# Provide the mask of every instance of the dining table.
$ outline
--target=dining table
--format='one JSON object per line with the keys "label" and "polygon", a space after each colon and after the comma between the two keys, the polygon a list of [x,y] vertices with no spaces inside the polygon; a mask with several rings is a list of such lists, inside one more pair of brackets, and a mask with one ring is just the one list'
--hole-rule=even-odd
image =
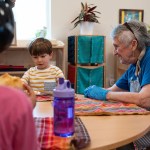
{"label": "dining table", "polygon": [[[79,116],[87,130],[91,140],[90,144],[85,148],[82,149],[86,150],[113,150],[121,146],[125,145],[138,139],[148,132],[150,129],[150,114],[142,115],[137,115],[133,114],[135,115],[110,115],[90,116]],[[36,117],[53,117],[53,106],[52,101],[38,101],[33,111],[33,116]]]}

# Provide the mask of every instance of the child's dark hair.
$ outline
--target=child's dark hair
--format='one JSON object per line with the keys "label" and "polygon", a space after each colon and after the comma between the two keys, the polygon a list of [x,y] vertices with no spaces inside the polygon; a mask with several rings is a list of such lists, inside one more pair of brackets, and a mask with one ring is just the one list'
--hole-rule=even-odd
{"label": "child's dark hair", "polygon": [[46,39],[42,38],[38,38],[36,39],[30,43],[29,47],[28,48],[30,55],[33,56],[31,55],[38,56],[46,53],[47,54],[51,54],[52,52],[52,45],[50,41]]}

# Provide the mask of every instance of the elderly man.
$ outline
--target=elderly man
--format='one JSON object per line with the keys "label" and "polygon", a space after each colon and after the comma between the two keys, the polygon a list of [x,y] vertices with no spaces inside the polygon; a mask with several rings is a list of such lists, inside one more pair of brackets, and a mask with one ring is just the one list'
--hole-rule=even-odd
{"label": "elderly man", "polygon": [[[133,20],[129,21],[119,25],[115,28],[114,29],[111,34],[113,40],[114,50],[114,55],[118,56],[121,63],[124,64],[130,65],[128,69],[113,86],[107,89],[102,88],[98,87],[95,85],[93,85],[85,89],[84,94],[87,98],[88,97],[100,100],[111,100],[125,102],[129,103],[133,103],[142,107],[149,109],[150,107],[150,36],[147,31],[146,26],[141,22]],[[150,133],[149,133],[139,140],[135,142],[139,148],[148,147],[150,146]],[[126,149],[130,150],[129,148]]]}

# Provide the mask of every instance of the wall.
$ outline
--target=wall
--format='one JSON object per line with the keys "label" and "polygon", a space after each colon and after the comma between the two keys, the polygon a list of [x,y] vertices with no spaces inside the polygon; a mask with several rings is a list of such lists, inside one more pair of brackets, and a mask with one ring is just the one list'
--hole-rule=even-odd
{"label": "wall", "polygon": [[[150,15],[149,17],[150,11],[149,7],[150,5],[150,0],[119,0],[121,1],[115,0],[64,0],[52,0],[52,5],[51,3],[52,9],[52,13],[51,11],[52,17],[52,21],[51,19],[52,27],[52,38],[61,40],[66,44],[65,49],[67,52],[67,37],[71,35],[78,35],[79,33],[79,27],[76,28],[72,30],[73,26],[74,25],[70,22],[79,14],[81,5],[80,3],[82,2],[86,2],[90,4],[94,4],[97,5],[97,10],[101,12],[100,18],[99,20],[100,24],[96,24],[95,27],[94,32],[95,34],[104,35],[106,36],[106,67],[106,82],[108,87],[108,84],[109,78],[115,78],[115,58],[113,55],[113,49],[112,42],[110,38],[110,33],[113,27],[117,25],[119,21],[119,9],[143,9],[144,11],[144,22],[150,24]],[[66,62],[67,60],[67,55],[66,57]]]}

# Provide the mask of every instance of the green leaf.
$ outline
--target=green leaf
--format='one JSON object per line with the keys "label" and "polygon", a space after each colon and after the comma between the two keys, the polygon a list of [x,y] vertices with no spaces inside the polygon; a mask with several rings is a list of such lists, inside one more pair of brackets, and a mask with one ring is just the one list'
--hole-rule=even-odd
{"label": "green leaf", "polygon": [[74,25],[74,29],[79,23],[80,25],[81,20],[77,21]]}
{"label": "green leaf", "polygon": [[70,22],[72,23],[78,19],[80,17],[76,17],[73,21]]}
{"label": "green leaf", "polygon": [[82,6],[81,10],[84,10],[84,5],[81,1],[81,8]]}

